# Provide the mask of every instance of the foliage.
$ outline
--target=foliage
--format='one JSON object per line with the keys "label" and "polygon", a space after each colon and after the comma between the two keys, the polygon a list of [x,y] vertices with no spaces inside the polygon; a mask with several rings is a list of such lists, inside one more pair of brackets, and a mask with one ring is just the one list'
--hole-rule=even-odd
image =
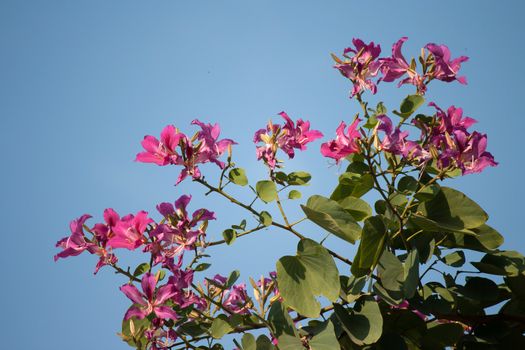
{"label": "foliage", "polygon": [[[334,138],[321,144],[321,153],[345,168],[328,195],[313,195],[299,205],[306,216],[290,222],[282,201],[284,192],[292,204],[302,202],[301,188],[313,180],[307,171],[285,172],[281,153],[291,158],[324,135],[302,119],[294,121],[284,112],[279,113],[285,124],[271,123],[255,133],[256,157],[269,169],[267,178],[254,182],[233,160],[233,139],[219,139],[220,126],[193,121],[200,129],[191,138],[171,124],[162,130],[160,138],[145,136],[137,161],[165,166],[172,165],[182,167],[177,184],[188,178],[204,187],[208,194],[222,197],[251,216],[225,228],[219,241],[207,240],[208,221],[217,219],[212,211],[202,208],[189,213],[191,196],[184,195],[174,202],[156,205],[161,219],[155,220],[145,211],[121,216],[111,208],[104,210],[103,222],[88,226],[89,215],[85,214],[70,223],[71,234],[58,242],[55,260],[87,252],[99,257],[95,273],[105,265],[126,278],[120,289],[131,302],[118,335],[135,349],[219,349],[235,347],[242,350],[417,349],[492,349],[525,347],[525,257],[516,251],[499,250],[504,237],[487,224],[488,215],[476,202],[458,190],[440,185],[443,180],[479,172],[498,163],[486,149],[488,136],[470,129],[476,120],[463,116],[463,109],[452,106],[445,111],[432,102],[425,106],[425,95],[431,81],[467,83],[457,72],[468,57],[452,58],[446,45],[427,44],[417,59],[406,60],[401,51],[405,37],[393,45],[392,57],[380,58],[381,46],[354,38],[352,47],[345,49],[342,58],[333,55],[336,69],[352,83],[351,97],[361,110],[350,122],[341,121]],[[281,257],[276,263],[276,272],[239,283],[240,272],[204,277],[212,261],[205,248],[225,244],[235,249],[235,240],[268,229],[279,229],[298,237],[297,255]],[[379,81],[415,86],[416,91],[401,101],[391,120],[382,101],[373,108],[363,97],[367,90],[375,95]],[[348,252],[348,244],[357,246],[356,256],[348,257],[301,233],[300,226],[307,219],[340,241],[341,251]],[[144,262],[135,267],[119,267],[118,254],[123,248],[144,255]],[[221,168],[217,185],[203,176],[198,165],[210,162]],[[381,197],[372,206],[360,197],[373,190]],[[226,187],[237,186],[247,194],[245,199],[232,196]],[[277,207],[281,217],[272,217],[269,207]],[[410,129],[420,136],[410,140]]]}

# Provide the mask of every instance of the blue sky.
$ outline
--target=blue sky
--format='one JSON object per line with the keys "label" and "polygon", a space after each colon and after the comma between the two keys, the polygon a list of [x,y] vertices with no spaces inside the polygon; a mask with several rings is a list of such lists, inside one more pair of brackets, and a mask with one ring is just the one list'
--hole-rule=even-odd
{"label": "blue sky", "polygon": [[[350,121],[358,107],[348,97],[349,84],[333,68],[329,52],[339,53],[356,37],[380,43],[386,56],[397,38],[409,36],[404,52],[408,56],[416,55],[427,42],[446,43],[455,57],[463,54],[472,57],[462,68],[470,84],[433,84],[427,98],[443,106],[462,106],[466,114],[480,121],[476,128],[489,134],[489,148],[501,165],[458,180],[454,185],[480,203],[490,215],[490,223],[506,236],[505,249],[522,249],[523,166],[522,135],[524,128],[522,86],[525,76],[523,64],[524,5],[519,1],[436,2],[406,1],[257,1],[32,1],[0,0],[0,112],[4,160],[0,177],[3,185],[0,198],[5,248],[0,257],[4,281],[0,289],[2,345],[10,349],[127,349],[115,335],[129,302],[117,289],[125,280],[105,269],[93,278],[94,257],[84,256],[53,263],[55,241],[68,234],[68,221],[89,212],[99,221],[104,208],[112,207],[122,214],[144,209],[152,213],[157,202],[174,200],[184,193],[193,194],[192,210],[203,206],[216,211],[220,220],[210,225],[209,236],[218,239],[223,228],[247,216],[217,198],[205,197],[202,190],[189,182],[173,187],[179,170],[132,162],[145,134],[157,135],[167,123],[192,133],[189,122],[195,118],[221,124],[224,136],[236,139],[235,158],[253,180],[263,178],[264,170],[256,163],[251,136],[279,111],[286,110],[292,118],[310,119],[313,125],[330,137],[341,120]],[[214,265],[208,274],[241,269],[242,279],[273,271],[276,258],[295,251],[295,238],[271,229],[232,245],[211,250]],[[314,178],[304,197],[315,193],[328,194],[341,170],[318,155],[319,141],[289,164],[287,169],[313,169]],[[387,84],[379,86],[381,97],[392,110],[411,89],[399,89]],[[314,226],[304,226],[306,233],[315,238],[324,236]],[[353,255],[354,247],[342,247],[339,253]],[[216,170],[208,165],[202,169],[211,176]],[[291,216],[299,217],[299,212],[290,205]],[[341,248],[335,237],[327,243]]]}

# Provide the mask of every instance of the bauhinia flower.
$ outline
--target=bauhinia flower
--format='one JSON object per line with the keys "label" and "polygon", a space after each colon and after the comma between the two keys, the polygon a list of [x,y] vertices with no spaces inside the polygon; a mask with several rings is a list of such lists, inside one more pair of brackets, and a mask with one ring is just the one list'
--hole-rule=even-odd
{"label": "bauhinia flower", "polygon": [[460,169],[463,175],[480,172],[488,166],[495,166],[498,164],[490,153],[486,151],[487,141],[487,136],[476,131],[471,133],[467,130],[477,121],[469,117],[463,117],[463,110],[454,106],[449,107],[446,113],[433,102],[428,105],[436,108],[435,118],[438,125],[428,126],[421,123],[415,123],[423,131],[422,138],[428,138],[427,144],[423,145],[436,161],[436,166],[441,169],[454,168]]}
{"label": "bauhinia flower", "polygon": [[398,155],[402,154],[406,143],[406,137],[410,134],[406,131],[401,131],[399,127],[394,128],[391,119],[385,115],[380,115],[375,118],[380,121],[377,125],[376,130],[384,132],[384,136],[380,144],[379,148],[388,152]]}
{"label": "bauhinia flower", "polygon": [[476,131],[471,134],[459,130],[454,133],[458,153],[455,159],[458,166],[462,171],[463,176],[464,175],[475,173],[479,173],[489,166],[496,166],[498,165],[491,153],[486,151],[487,143],[487,135],[478,133]]}
{"label": "bauhinia flower", "polygon": [[392,82],[402,77],[406,74],[409,75],[398,83],[398,87],[404,84],[411,84],[417,87],[418,93],[423,94],[426,92],[425,77],[418,74],[415,68],[415,61],[412,65],[407,62],[401,51],[403,44],[408,38],[406,37],[402,37],[392,46],[392,57],[378,59],[381,63],[381,72],[384,76],[378,81]]}
{"label": "bauhinia flower", "polygon": [[76,256],[80,254],[86,250],[90,250],[95,249],[96,245],[92,242],[86,241],[86,238],[84,234],[84,230],[83,226],[86,220],[91,219],[91,215],[85,214],[79,218],[71,221],[70,226],[71,235],[63,238],[56,243],[56,247],[60,247],[64,250],[54,256],[54,260],[56,261],[60,258],[65,258],[71,256]]}
{"label": "bauhinia flower", "polygon": [[295,154],[294,149],[305,150],[307,144],[323,136],[321,132],[317,130],[310,130],[310,122],[298,119],[296,125],[292,120],[285,112],[278,113],[285,121],[285,125],[273,124],[270,120],[265,129],[257,130],[252,141],[257,144],[261,142],[264,144],[256,147],[257,160],[262,160],[272,169],[280,166],[276,156],[278,149],[282,150],[287,154],[289,158],[294,158]]}
{"label": "bauhinia flower", "polygon": [[360,137],[360,134],[357,128],[358,124],[361,120],[356,118],[353,123],[349,125],[346,134],[345,133],[346,124],[342,121],[336,131],[336,138],[321,145],[321,152],[323,156],[335,159],[337,163],[342,159],[353,153],[358,153],[360,150],[357,141]]}
{"label": "bauhinia flower", "polygon": [[[190,219],[186,208],[191,199],[191,196],[184,195],[175,201],[175,205],[165,202],[157,205],[157,210],[166,218],[166,224],[158,225],[155,229],[150,232],[151,242],[147,244],[145,250],[150,251],[154,259],[154,265],[162,262],[167,258],[172,258],[177,255],[181,254],[186,250],[194,249],[198,238],[206,233],[204,230],[206,221],[215,219],[215,214],[203,208],[196,210]],[[197,227],[200,222],[203,223]]]}
{"label": "bauhinia flower", "polygon": [[150,218],[148,217],[148,213],[144,211],[139,211],[136,216],[130,214],[124,217],[119,221],[116,224],[114,228],[114,235],[108,240],[107,245],[113,248],[126,248],[130,250],[134,250],[144,244],[146,241],[144,234],[148,224],[155,222]]}
{"label": "bauhinia flower", "polygon": [[226,165],[218,159],[231,145],[236,144],[233,140],[227,139],[218,140],[220,133],[220,128],[217,123],[216,125],[207,124],[195,119],[191,124],[200,126],[201,130],[194,137],[190,138],[185,135],[172,125],[167,126],[162,130],[160,141],[156,138],[149,135],[145,136],[142,145],[145,151],[137,154],[136,161],[147,163],[153,163],[161,166],[170,165],[182,165],[184,168],[179,175],[176,185],[190,175],[195,179],[201,178],[201,174],[198,165],[210,162],[217,164],[222,169]]}
{"label": "bauhinia flower", "polygon": [[451,82],[455,80],[462,84],[468,84],[465,76],[458,77],[457,75],[462,63],[468,61],[469,58],[465,56],[461,56],[451,60],[451,56],[449,48],[445,45],[437,45],[433,43],[429,43],[424,47],[433,55],[433,61],[432,66],[428,74],[432,78],[447,82]]}
{"label": "bauhinia flower", "polygon": [[353,84],[353,88],[350,97],[352,97],[363,92],[364,90],[369,89],[374,95],[377,90],[376,84],[369,78],[377,76],[382,63],[377,59],[381,51],[380,45],[375,45],[373,41],[366,45],[361,39],[354,38],[352,42],[355,48],[350,47],[345,49],[343,54],[344,60],[340,59],[334,55],[332,55],[337,64],[333,67],[339,70],[341,74],[350,80]]}
{"label": "bauhinia flower", "polygon": [[124,317],[124,321],[134,317],[140,319],[144,318],[152,313],[154,313],[156,317],[163,319],[168,319],[177,320],[178,316],[174,310],[165,303],[176,294],[176,289],[169,283],[156,289],[157,281],[154,275],[148,272],[143,275],[141,282],[142,292],[139,291],[136,286],[127,283],[119,288],[135,304],[128,309]]}
{"label": "bauhinia flower", "polygon": [[243,283],[236,285],[232,286],[227,292],[227,296],[223,304],[227,310],[237,314],[250,314],[250,300],[247,293],[246,289],[246,285]]}

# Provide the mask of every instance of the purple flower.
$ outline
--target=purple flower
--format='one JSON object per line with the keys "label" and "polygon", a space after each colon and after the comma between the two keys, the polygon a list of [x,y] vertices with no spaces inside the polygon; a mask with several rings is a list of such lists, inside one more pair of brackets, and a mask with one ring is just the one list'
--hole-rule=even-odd
{"label": "purple flower", "polygon": [[435,118],[438,124],[430,126],[420,122],[414,124],[422,130],[422,139],[428,139],[427,144],[425,146],[427,151],[432,154],[438,168],[442,169],[453,168],[461,169],[463,175],[480,172],[488,166],[495,166],[498,164],[490,153],[486,151],[487,141],[487,136],[476,131],[472,132],[467,131],[472,125],[476,123],[476,120],[469,117],[463,117],[463,110],[454,106],[448,108],[446,113],[434,103],[428,104],[436,109]]}
{"label": "purple flower", "polygon": [[249,298],[246,290],[246,286],[243,282],[242,284],[235,285],[227,292],[227,296],[223,304],[228,310],[234,313],[239,314],[249,314],[250,312]]}
{"label": "purple flower", "polygon": [[[366,45],[361,39],[354,38],[352,42],[355,48],[350,47],[345,49],[343,55],[346,59],[343,61],[338,58],[333,56],[337,63],[334,67],[339,70],[341,74],[351,80],[353,84],[353,88],[351,92],[351,97],[361,93],[366,89],[370,90],[374,95],[377,90],[376,84],[369,78],[375,77],[378,73],[382,63],[377,59],[381,51],[380,45],[375,45],[373,41]],[[350,53],[354,55],[347,55]]]}
{"label": "purple flower", "polygon": [[398,87],[404,84],[411,84],[417,87],[418,93],[423,94],[426,92],[426,86],[424,82],[424,77],[420,75],[410,66],[401,52],[403,44],[409,38],[403,37],[392,46],[392,57],[388,58],[383,58],[379,60],[381,64],[381,70],[383,77],[379,79],[379,81],[392,82],[400,78],[406,74],[409,76],[398,83]]}
{"label": "purple flower", "polygon": [[133,284],[126,284],[120,287],[120,290],[132,301],[136,304],[130,307],[127,311],[124,317],[124,321],[134,317],[141,319],[153,313],[159,318],[177,320],[178,316],[172,308],[166,305],[166,302],[174,295],[176,291],[173,285],[167,284],[156,289],[157,281],[154,275],[148,272],[144,274],[141,281],[142,291],[141,293]]}
{"label": "purple flower", "polygon": [[376,117],[379,121],[377,126],[377,130],[386,133],[383,139],[381,142],[380,149],[384,150],[393,154],[400,155],[405,151],[406,137],[408,137],[408,131],[400,131],[399,127],[394,129],[391,120],[385,115],[381,115]]}
{"label": "purple flower", "polygon": [[202,208],[194,211],[191,218],[186,210],[192,196],[183,195],[175,201],[175,205],[165,202],[157,205],[157,210],[163,215],[166,220],[165,224],[158,225],[155,229],[150,232],[151,242],[146,245],[145,250],[152,254],[154,265],[181,254],[186,250],[194,249],[198,238],[205,235],[203,228],[198,223],[216,219],[214,213]]}
{"label": "purple flower", "polygon": [[148,213],[144,211],[139,211],[136,216],[129,214],[116,223],[114,229],[114,235],[108,240],[107,245],[113,248],[126,248],[130,250],[133,250],[141,246],[145,241],[144,233],[148,225],[149,224],[155,222],[150,218],[148,217]]}
{"label": "purple flower", "polygon": [[[216,164],[222,169],[226,165],[218,159],[231,145],[236,144],[233,140],[227,139],[218,140],[220,132],[220,128],[217,124],[213,125],[203,123],[196,119],[191,123],[198,126],[202,129],[192,139],[188,138],[185,134],[181,133],[172,125],[166,126],[162,131],[160,141],[153,136],[147,135],[142,142],[142,146],[146,150],[136,155],[136,161],[148,163],[153,163],[161,166],[170,165],[180,165],[184,167],[177,179],[176,184],[184,180],[187,176],[191,175],[195,179],[202,177],[197,164],[203,164],[208,162],[212,162]],[[179,152],[176,151],[178,146]]]}
{"label": "purple flower", "polygon": [[297,119],[297,126],[285,112],[278,113],[285,121],[285,125],[275,124],[269,121],[266,128],[257,130],[254,135],[253,142],[257,144],[261,142],[264,144],[256,147],[256,153],[258,161],[262,159],[269,168],[273,169],[280,166],[276,156],[278,149],[283,150],[290,158],[294,158],[295,154],[294,149],[305,150],[307,144],[323,136],[321,132],[317,130],[310,130],[310,122]]}
{"label": "purple flower", "polygon": [[342,159],[351,154],[359,152],[359,146],[357,141],[360,137],[360,134],[357,128],[358,123],[362,120],[356,118],[353,123],[349,126],[346,135],[345,132],[346,124],[342,121],[336,131],[336,139],[331,140],[321,145],[321,152],[323,156],[335,159],[337,163]]}
{"label": "purple flower", "polygon": [[80,254],[86,250],[91,250],[96,248],[96,244],[87,241],[84,234],[83,227],[85,221],[92,217],[91,215],[85,214],[79,218],[75,220],[71,221],[70,226],[71,235],[63,238],[56,243],[56,247],[60,247],[64,250],[54,256],[54,260],[56,261],[60,258],[65,258],[71,256],[76,256]]}
{"label": "purple flower", "polygon": [[486,151],[487,143],[487,138],[486,134],[481,134],[476,131],[469,135],[468,133],[457,129],[454,133],[458,153],[456,159],[457,165],[462,171],[463,175],[475,173],[479,173],[484,170],[488,166],[496,166],[498,165],[491,153]]}
{"label": "purple flower", "polygon": [[471,126],[478,122],[474,119],[469,117],[463,117],[463,112],[462,108],[457,108],[454,106],[450,106],[447,110],[447,114],[439,107],[433,102],[428,105],[434,107],[437,111],[437,116],[440,122],[439,133],[449,132],[449,134],[457,130],[461,130],[465,131]]}
{"label": "purple flower", "polygon": [[456,76],[461,66],[461,63],[468,61],[469,58],[465,56],[461,56],[455,59],[451,60],[449,48],[445,45],[437,45],[433,43],[428,43],[425,47],[433,56],[433,67],[429,74],[432,78],[447,82],[451,82],[455,80],[462,84],[467,84],[466,76],[458,77]]}

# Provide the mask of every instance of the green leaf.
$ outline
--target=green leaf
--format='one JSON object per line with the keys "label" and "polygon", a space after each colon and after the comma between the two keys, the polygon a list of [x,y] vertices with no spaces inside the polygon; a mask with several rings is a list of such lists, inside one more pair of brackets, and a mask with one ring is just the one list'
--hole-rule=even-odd
{"label": "green leaf", "polygon": [[420,95],[408,95],[402,102],[400,106],[400,111],[393,111],[393,113],[398,115],[399,116],[404,120],[411,116],[424,102],[426,100]]}
{"label": "green leaf", "polygon": [[227,316],[223,314],[219,314],[213,321],[209,331],[212,337],[216,339],[220,339],[221,338],[226,334],[230,332],[234,329],[230,324]]}
{"label": "green leaf", "polygon": [[237,233],[235,230],[231,229],[225,229],[222,234],[225,241],[228,245],[230,245],[235,241],[237,237]]}
{"label": "green leaf", "polygon": [[427,186],[426,186],[419,190],[414,196],[416,199],[422,202],[428,201],[434,198],[440,191],[440,186],[436,184],[432,184]]}
{"label": "green leaf", "polygon": [[351,267],[351,271],[354,276],[359,277],[370,273],[376,266],[383,251],[386,237],[386,228],[383,221],[380,216],[374,216],[365,220],[360,244],[353,263]]}
{"label": "green leaf", "polygon": [[297,331],[295,327],[292,319],[287,310],[286,306],[279,301],[275,301],[272,305],[269,312],[268,317],[268,321],[272,327],[274,336],[278,338],[283,334],[286,334],[292,336],[297,336]]}
{"label": "green leaf", "polygon": [[481,260],[480,262],[472,262],[471,264],[476,267],[479,271],[490,274],[506,276],[516,276],[525,270],[525,257],[517,251],[503,251],[502,252],[498,252],[486,254]]}
{"label": "green leaf", "polygon": [[157,281],[161,281],[165,278],[166,272],[165,270],[158,270],[156,274],[156,277]]}
{"label": "green leaf", "polygon": [[277,183],[282,184],[280,185],[285,185],[288,179],[288,175],[285,173],[281,171],[279,171],[274,173],[274,177]]}
{"label": "green leaf", "polygon": [[367,280],[366,276],[359,277],[351,276],[340,276],[340,280],[341,288],[340,294],[341,298],[350,303],[356,300],[361,296],[361,292],[365,285]]}
{"label": "green leaf", "polygon": [[270,339],[265,335],[261,335],[257,338],[256,345],[256,350],[271,350],[275,349],[275,348]]}
{"label": "green leaf", "polygon": [[279,337],[278,338],[278,344],[279,350],[304,350],[304,348],[300,339],[296,337],[285,334],[284,334]]}
{"label": "green leaf", "polygon": [[242,186],[244,186],[248,184],[248,179],[245,173],[245,170],[241,168],[235,168],[231,170],[230,171],[228,176],[230,181],[235,184]]}
{"label": "green leaf", "polygon": [[394,254],[387,250],[385,250],[382,255],[379,261],[378,266],[378,273],[381,277],[381,285],[385,288],[392,291],[400,291],[404,282],[405,278],[405,274],[403,265],[401,261]]}
{"label": "green leaf", "polygon": [[396,291],[390,290],[385,289],[380,283],[376,282],[373,285],[373,289],[374,293],[387,303],[394,306],[401,304],[404,299],[404,297],[401,291],[397,290]]}
{"label": "green leaf", "polygon": [[338,271],[334,261],[326,249],[314,241],[309,239],[302,239],[298,244],[296,256],[285,256],[279,259],[276,265],[277,275],[277,281],[280,293],[283,298],[286,305],[297,311],[300,314],[309,317],[318,317],[320,313],[320,303],[316,300],[316,296],[322,295],[331,301],[335,301],[338,297],[340,288]]}
{"label": "green leaf", "polygon": [[404,277],[403,291],[406,298],[409,299],[413,297],[417,289],[419,281],[419,262],[418,251],[414,249],[409,252],[405,261],[404,266]]}
{"label": "green leaf", "polygon": [[365,201],[359,198],[349,196],[339,201],[339,204],[348,212],[353,216],[356,221],[361,221],[372,215],[372,210],[369,204]]}
{"label": "green leaf", "polygon": [[145,263],[142,263],[136,267],[135,271],[133,272],[133,276],[137,277],[149,271],[150,270],[150,266],[149,263]]}
{"label": "green leaf", "polygon": [[194,271],[203,271],[207,269],[212,265],[208,263],[202,263],[198,265],[194,268]]}
{"label": "green leaf", "polygon": [[305,185],[311,180],[311,175],[308,173],[303,171],[299,171],[297,172],[293,172],[289,174],[288,173],[288,177],[287,181],[289,185],[296,185],[300,186]]}
{"label": "green leaf", "polygon": [[465,255],[463,251],[457,251],[447,255],[442,258],[444,263],[450,266],[455,267],[461,267],[465,262]]}
{"label": "green leaf", "polygon": [[243,350],[257,350],[256,347],[256,341],[254,336],[250,333],[245,333],[242,338],[241,342],[242,344]]}
{"label": "green leaf", "polygon": [[319,326],[320,331],[317,333],[310,339],[309,344],[311,350],[330,350],[339,349],[340,347],[335,333],[333,324],[328,320],[324,322]]}
{"label": "green leaf", "polygon": [[403,193],[407,194],[409,193],[413,193],[417,190],[418,186],[418,182],[414,177],[408,176],[404,176],[399,180],[398,185],[398,190]]}
{"label": "green leaf", "polygon": [[232,271],[228,278],[226,282],[225,287],[228,288],[232,287],[235,282],[237,281],[240,276],[240,272],[237,270],[233,270],[235,271]]}
{"label": "green leaf", "polygon": [[383,320],[378,304],[370,295],[366,297],[363,297],[356,302],[353,309],[348,310],[339,304],[334,304],[334,311],[337,318],[341,323],[343,328],[347,333],[352,341],[359,346],[372,344],[378,341],[382,334]]}
{"label": "green leaf", "polygon": [[267,203],[273,201],[277,199],[277,189],[275,183],[271,181],[267,180],[263,180],[256,183],[256,192],[260,199]]}
{"label": "green leaf", "polygon": [[291,190],[288,195],[288,198],[293,200],[298,199],[300,199],[302,196],[301,192],[300,192],[296,190]]}
{"label": "green leaf", "polygon": [[448,347],[453,346],[459,341],[460,337],[464,334],[464,330],[462,326],[458,323],[433,323],[429,328],[423,338],[422,342],[424,349],[435,350],[440,350]]}
{"label": "green leaf", "polygon": [[359,198],[365,194],[373,188],[374,181],[372,175],[368,174],[361,175],[353,173],[347,172],[341,175],[339,179],[339,184],[336,188],[332,194],[330,198],[337,201],[341,200],[349,196],[351,196]]}
{"label": "green leaf", "polygon": [[267,227],[271,225],[273,221],[272,218],[272,216],[266,211],[262,211],[260,214],[260,219],[262,224]]}
{"label": "green leaf", "polygon": [[479,227],[469,230],[475,235],[461,233],[443,234],[441,239],[435,239],[439,241],[443,240],[440,245],[451,248],[462,248],[486,252],[494,250],[503,244],[503,236],[493,228],[485,224]]}
{"label": "green leaf", "polygon": [[[487,220],[488,216],[478,204],[473,201],[464,194],[454,189],[446,187],[442,187],[440,192],[431,200],[420,204],[417,211],[421,212],[423,217],[436,223],[436,229],[441,229],[453,232],[462,232],[466,229],[471,229],[476,228],[484,224]],[[421,227],[427,229],[429,227]]]}
{"label": "green leaf", "polygon": [[465,296],[474,300],[479,301],[488,301],[488,302],[497,300],[499,295],[499,290],[497,284],[493,281],[489,279],[480,277],[472,277],[468,276],[464,287],[459,288],[459,291]]}
{"label": "green leaf", "polygon": [[335,201],[318,195],[314,195],[308,199],[306,205],[301,205],[301,207],[308,218],[310,220],[326,230],[347,241],[354,244],[361,234],[361,228],[357,223],[351,214],[347,212],[344,208]]}

